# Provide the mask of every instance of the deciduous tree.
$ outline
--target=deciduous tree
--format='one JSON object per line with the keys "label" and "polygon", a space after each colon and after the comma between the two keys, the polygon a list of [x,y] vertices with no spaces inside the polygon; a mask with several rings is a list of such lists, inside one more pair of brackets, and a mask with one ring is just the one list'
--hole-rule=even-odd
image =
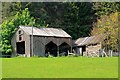
{"label": "deciduous tree", "polygon": [[116,13],[112,13],[109,15],[104,15],[99,18],[101,19],[98,19],[98,21],[95,27],[96,28],[94,28],[92,33],[94,34],[92,35],[99,34],[105,34],[105,36],[107,40],[104,44],[110,47],[107,48],[114,50],[117,50],[118,46],[118,29],[120,26],[118,25],[120,22],[118,20],[118,14],[120,14],[119,12],[114,12]]}
{"label": "deciduous tree", "polygon": [[21,11],[22,12],[16,12],[18,13],[14,16],[8,18],[10,19],[4,21],[0,26],[1,32],[0,30],[0,34],[2,38],[2,40],[0,42],[0,47],[1,45],[0,50],[1,51],[3,55],[4,54],[10,55],[12,51],[11,42],[12,35],[15,33],[18,28],[19,25],[31,26],[35,26],[35,19],[34,18],[30,16],[30,13],[27,8],[26,9]]}

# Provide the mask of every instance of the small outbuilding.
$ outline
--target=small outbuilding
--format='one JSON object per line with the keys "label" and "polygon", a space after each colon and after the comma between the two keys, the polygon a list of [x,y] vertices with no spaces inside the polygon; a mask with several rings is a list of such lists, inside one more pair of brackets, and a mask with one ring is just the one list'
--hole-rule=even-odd
{"label": "small outbuilding", "polygon": [[87,53],[98,53],[101,48],[102,50],[102,43],[105,39],[105,36],[101,34],[99,35],[88,37],[80,38],[74,41],[73,44],[73,48],[75,51],[76,55],[81,55],[82,57],[84,52]]}
{"label": "small outbuilding", "polygon": [[69,54],[66,52],[70,51],[72,46],[71,41],[71,36],[64,31],[64,30],[56,28],[39,28],[33,27],[19,26],[19,28],[13,36],[12,41],[11,39],[12,51],[13,49],[12,57],[15,56],[19,55],[23,55],[27,57],[36,56],[48,56],[46,55],[50,54],[56,57],[57,56],[58,56],[64,53],[64,55],[65,55]]}

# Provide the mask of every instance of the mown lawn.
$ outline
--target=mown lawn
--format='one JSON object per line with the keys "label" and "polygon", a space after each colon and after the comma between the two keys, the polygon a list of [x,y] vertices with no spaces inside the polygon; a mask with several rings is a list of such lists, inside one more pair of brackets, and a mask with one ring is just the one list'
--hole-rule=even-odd
{"label": "mown lawn", "polygon": [[98,58],[94,58],[78,57],[77,57],[59,57],[55,58],[3,58],[2,61],[2,67],[3,73],[2,77],[5,78],[117,78],[118,76],[118,58],[116,57]]}

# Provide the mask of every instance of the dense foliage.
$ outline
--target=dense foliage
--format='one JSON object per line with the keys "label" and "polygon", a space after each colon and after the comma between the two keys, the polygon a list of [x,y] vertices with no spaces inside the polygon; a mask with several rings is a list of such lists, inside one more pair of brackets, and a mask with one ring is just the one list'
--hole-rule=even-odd
{"label": "dense foliage", "polygon": [[36,2],[28,3],[24,3],[18,2],[20,3],[12,3],[10,13],[12,15],[19,11],[23,10],[24,8],[28,7],[31,15],[36,18],[36,23],[38,26],[39,27],[47,25],[48,27],[61,28],[63,29],[73,37],[73,39],[76,39],[80,37],[84,37],[89,35],[91,31],[92,27],[92,23],[96,18],[94,10],[92,9],[93,3],[72,3],[74,2],[68,3],[56,3],[58,2],[54,3],[48,3]]}
{"label": "dense foliage", "polygon": [[92,4],[94,5],[93,8],[96,12],[97,17],[98,16],[107,15],[113,13],[117,11],[120,11],[120,2],[96,2]]}
{"label": "dense foliage", "polygon": [[[119,25],[118,25],[120,22],[118,20],[118,14],[120,14],[120,13],[116,12],[114,13],[113,13],[109,15],[105,15],[100,17],[100,20],[99,18],[97,24],[96,22],[96,27],[93,31],[92,33],[95,35],[96,34],[105,34],[105,36],[107,40],[104,44],[106,47],[106,48],[114,50],[117,50],[118,48],[118,44],[117,46],[118,42],[118,37],[119,39],[118,34],[118,29]],[[96,29],[97,27],[97,31]]]}
{"label": "dense foliage", "polygon": [[1,48],[0,46],[0,50],[3,54],[7,54],[7,55],[11,54],[12,50],[11,44],[11,40],[13,35],[17,29],[19,25],[24,25],[28,26],[26,25],[33,26],[35,25],[35,19],[32,17],[31,17],[29,12],[27,8],[26,9],[21,11],[21,13],[19,12],[15,13],[17,14],[11,17],[7,20],[4,21],[0,26],[1,29],[0,34],[2,38],[1,42],[0,40],[0,44]]}

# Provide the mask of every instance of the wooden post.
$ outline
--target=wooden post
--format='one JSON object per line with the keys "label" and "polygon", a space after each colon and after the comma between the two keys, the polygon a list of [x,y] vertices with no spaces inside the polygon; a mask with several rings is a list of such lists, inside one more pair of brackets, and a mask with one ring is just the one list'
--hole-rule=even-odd
{"label": "wooden post", "polygon": [[70,52],[72,53],[72,45],[71,48]]}
{"label": "wooden post", "polygon": [[31,38],[32,38],[31,40],[32,44],[31,43],[32,47],[32,56],[33,56],[33,25],[32,28],[32,34]]}
{"label": "wooden post", "polygon": [[70,51],[72,54],[72,37],[70,41],[71,43],[71,47],[70,45],[71,51]]}
{"label": "wooden post", "polygon": [[57,46],[57,52],[59,58],[59,46]]}
{"label": "wooden post", "polygon": [[103,58],[103,52],[101,53],[102,55]]}
{"label": "wooden post", "polygon": [[101,53],[103,58],[104,56],[104,49],[103,48]]}
{"label": "wooden post", "polygon": [[111,56],[112,57],[113,50],[110,50]]}
{"label": "wooden post", "polygon": [[104,53],[106,57],[108,57],[105,51],[102,52]]}

